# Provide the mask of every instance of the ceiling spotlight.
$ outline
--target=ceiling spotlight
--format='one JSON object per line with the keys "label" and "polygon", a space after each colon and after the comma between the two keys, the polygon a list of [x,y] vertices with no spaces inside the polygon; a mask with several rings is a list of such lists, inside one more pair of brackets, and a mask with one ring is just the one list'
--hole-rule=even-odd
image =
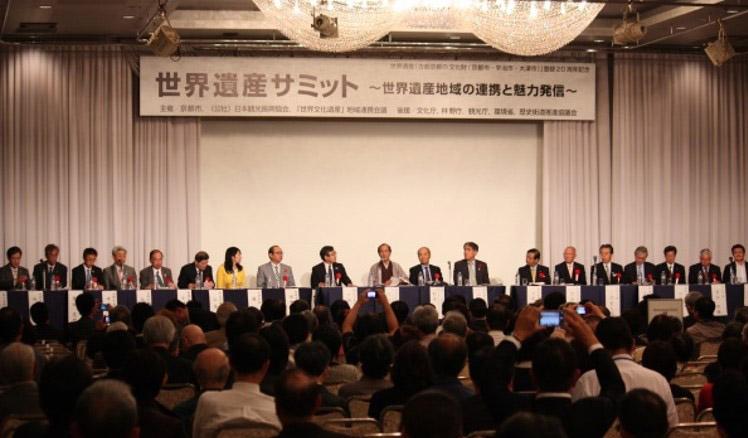
{"label": "ceiling spotlight", "polygon": [[726,10],[726,13],[730,14],[734,14],[738,13],[738,10],[732,9],[728,9],[730,10]]}
{"label": "ceiling spotlight", "polygon": [[675,30],[682,31],[687,29],[687,27],[683,26],[677,26],[676,28],[675,26]]}
{"label": "ceiling spotlight", "polygon": [[178,48],[181,40],[181,38],[171,25],[165,10],[162,5],[159,11],[152,21],[155,21],[156,17],[158,17],[161,23],[151,35],[147,43],[147,44],[153,51],[158,56],[168,57],[174,54]]}
{"label": "ceiling spotlight", "polygon": [[[623,13],[623,22],[615,27],[613,35],[613,45],[624,45],[634,43],[638,43],[645,36],[647,31],[646,26],[640,23],[638,12],[634,10],[632,5],[629,4]],[[636,19],[632,21],[629,21],[629,15],[633,15],[636,14]]]}
{"label": "ceiling spotlight", "polygon": [[602,39],[594,39],[593,42],[596,43],[603,43],[606,41]]}
{"label": "ceiling spotlight", "polygon": [[51,5],[39,5],[38,7],[41,9],[51,9],[54,7]]}
{"label": "ceiling spotlight", "polygon": [[123,19],[133,19],[136,17],[133,15],[123,15]]}
{"label": "ceiling spotlight", "polygon": [[721,19],[717,19],[717,23],[719,27],[718,36],[717,40],[707,44],[706,48],[704,50],[711,61],[715,66],[719,67],[730,59],[736,54],[729,42]]}
{"label": "ceiling spotlight", "polygon": [[589,53],[593,53],[597,52],[597,49],[589,48],[585,50]]}

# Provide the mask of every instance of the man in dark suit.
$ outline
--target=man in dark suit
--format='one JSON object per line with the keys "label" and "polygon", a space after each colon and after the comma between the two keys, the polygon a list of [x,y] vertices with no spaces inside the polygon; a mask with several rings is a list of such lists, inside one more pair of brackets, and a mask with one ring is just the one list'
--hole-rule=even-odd
{"label": "man in dark suit", "polygon": [[172,273],[170,269],[163,266],[163,254],[159,249],[154,249],[149,254],[150,266],[141,270],[139,276],[141,289],[160,289],[177,288],[172,277]]}
{"label": "man in dark suit", "polygon": [[564,262],[557,264],[554,269],[558,273],[560,282],[564,284],[583,285],[587,285],[585,266],[575,261],[576,255],[576,249],[572,246],[568,246],[563,253]]}
{"label": "man in dark suit", "polygon": [[624,273],[624,283],[629,284],[636,284],[641,283],[643,284],[650,283],[654,284],[654,277],[656,269],[654,264],[647,262],[648,250],[645,246],[638,246],[635,251],[635,261],[625,266]]}
{"label": "man in dark suit", "polygon": [[619,264],[612,262],[612,257],[614,253],[614,247],[610,244],[602,244],[599,251],[601,262],[593,266],[591,277],[597,278],[597,284],[603,285],[620,284],[622,283],[624,272],[623,267]]}
{"label": "man in dark suit", "polygon": [[458,281],[458,277],[460,273],[464,283],[469,282],[469,285],[474,286],[486,284],[490,284],[488,269],[486,263],[476,259],[479,249],[478,245],[473,242],[467,242],[463,245],[464,259],[455,263],[454,282],[455,285],[462,286]]}
{"label": "man in dark suit", "polygon": [[735,275],[735,283],[740,284],[748,282],[747,270],[745,260],[745,247],[740,244],[735,244],[731,249],[733,260],[730,264],[726,265],[723,274],[723,278],[722,282],[726,284],[732,284],[731,276]]}
{"label": "man in dark suit", "polygon": [[51,289],[53,281],[57,279],[60,283],[60,288],[64,290],[67,286],[67,277],[68,269],[65,265],[58,263],[59,251],[59,247],[54,244],[48,244],[44,249],[46,260],[35,265],[33,269],[33,276],[38,289]]}
{"label": "man in dark suit", "polygon": [[103,290],[104,286],[103,281],[103,273],[102,269],[95,265],[98,254],[95,248],[86,248],[83,252],[83,263],[73,268],[71,284],[73,290],[80,290],[87,289],[93,285],[95,278],[96,289]]}
{"label": "man in dark suit", "polygon": [[[542,341],[533,352],[532,371],[538,390],[533,405],[533,410],[537,413],[558,418],[569,437],[603,437],[617,417],[618,404],[627,391],[619,371],[609,352],[605,350],[584,320],[571,308],[563,309],[566,332],[582,344],[589,353],[589,360],[598,377],[601,389],[599,395],[572,402],[570,394],[579,374],[576,353],[567,340],[552,338]],[[514,335],[506,338],[501,344],[510,344],[517,350],[523,341],[541,329],[538,325],[540,310],[532,306],[527,306],[520,312],[515,326]]]}
{"label": "man in dark suit", "polygon": [[699,284],[699,275],[700,273],[704,283],[719,283],[722,277],[721,270],[718,266],[711,263],[712,259],[712,252],[707,248],[700,250],[700,262],[689,267],[689,284]]}
{"label": "man in dark suit", "polygon": [[665,274],[665,280],[670,284],[685,284],[687,280],[684,266],[675,262],[677,251],[677,247],[670,245],[664,248],[665,262],[662,263],[656,266],[655,275],[655,280],[658,284],[662,284],[663,274]]}
{"label": "man in dark suit", "polygon": [[194,289],[199,275],[206,289],[212,289],[214,284],[212,280],[213,276],[212,268],[209,264],[209,256],[207,252],[203,251],[199,251],[195,256],[193,263],[188,263],[181,268],[178,280],[178,288],[183,289]]}
{"label": "man in dark suit", "polygon": [[543,283],[544,284],[551,284],[550,272],[548,267],[539,264],[541,254],[538,249],[533,248],[527,251],[526,256],[526,265],[519,268],[518,273],[520,277],[520,284],[526,283],[531,284]]}
{"label": "man in dark suit", "polygon": [[75,302],[76,308],[80,315],[80,319],[67,325],[65,335],[66,341],[72,343],[74,348],[79,341],[88,341],[94,333],[96,329],[96,324],[93,318],[95,310],[95,300],[93,295],[88,292],[84,292],[76,297]]}
{"label": "man in dark suit", "polygon": [[20,266],[22,255],[22,250],[18,247],[15,246],[8,249],[6,253],[8,259],[8,263],[0,269],[0,290],[23,290],[28,288],[30,283],[29,278],[30,278],[29,271],[24,267]]}
{"label": "man in dark suit", "polygon": [[409,273],[409,282],[414,285],[419,285],[419,274],[423,275],[423,280],[425,284],[431,284],[435,282],[443,281],[443,277],[440,268],[437,266],[430,264],[430,260],[431,254],[430,249],[426,247],[421,247],[417,253],[420,264],[410,268]]}
{"label": "man in dark suit", "polygon": [[337,262],[337,255],[335,249],[331,246],[323,246],[320,251],[320,256],[323,262],[317,265],[312,268],[311,283],[311,287],[315,288],[320,287],[324,287],[329,284],[337,286],[345,285],[350,287],[353,283],[347,274],[344,266]]}

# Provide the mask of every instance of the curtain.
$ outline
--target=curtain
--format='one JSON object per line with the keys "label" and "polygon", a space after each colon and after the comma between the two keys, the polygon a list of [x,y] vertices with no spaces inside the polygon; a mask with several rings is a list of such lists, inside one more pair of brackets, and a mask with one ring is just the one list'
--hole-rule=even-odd
{"label": "curtain", "polygon": [[613,78],[612,170],[612,235],[619,259],[632,261],[635,247],[643,244],[649,248],[650,258],[658,262],[664,259],[661,249],[670,244],[678,246],[681,264],[697,263],[700,248],[712,248],[715,264],[727,265],[731,245],[737,242],[747,243],[748,230],[748,111],[746,100],[748,93],[748,57],[736,57],[719,68],[713,66],[704,55],[615,55]]}
{"label": "curtain", "polygon": [[608,242],[611,236],[610,193],[611,160],[610,151],[608,63],[605,57],[596,58],[596,121],[548,121],[544,123],[542,177],[542,244],[543,262],[552,266],[561,262],[564,249],[570,245],[576,247],[578,261],[588,266],[592,264],[592,256],[596,254],[600,244]]}
{"label": "curtain", "polygon": [[117,47],[85,47],[39,48],[1,46],[0,52],[0,155],[2,173],[0,177],[0,244],[4,248],[16,245],[24,250],[23,265],[29,268],[44,256],[43,249],[48,242],[61,246],[60,260],[71,268],[80,263],[83,249],[91,245],[99,251],[98,266],[111,265],[110,249],[115,245],[128,247],[128,264],[141,268],[148,265],[147,255],[151,249],[158,248],[165,252],[165,265],[177,268],[191,259],[200,242],[198,186],[199,120],[182,118],[140,118],[134,103],[134,78],[123,53]]}

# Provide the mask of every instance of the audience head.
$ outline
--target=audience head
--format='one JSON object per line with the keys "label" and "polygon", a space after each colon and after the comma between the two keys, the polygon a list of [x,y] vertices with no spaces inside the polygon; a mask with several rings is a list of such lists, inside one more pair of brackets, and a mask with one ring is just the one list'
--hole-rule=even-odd
{"label": "audience head", "polygon": [[216,315],[218,323],[221,328],[225,328],[225,327],[230,316],[234,313],[238,311],[236,305],[231,302],[226,301],[228,302],[224,302],[217,308]]}
{"label": "audience head", "polygon": [[132,309],[131,313],[133,325],[134,330],[138,333],[142,333],[144,325],[147,320],[155,315],[154,310],[151,305],[146,303],[141,302],[135,304]]}
{"label": "audience head", "polygon": [[643,352],[642,365],[647,368],[657,372],[663,376],[669,382],[675,377],[677,370],[677,359],[675,351],[670,343],[661,340],[657,340],[650,343]]}
{"label": "audience head", "polygon": [[557,310],[561,308],[566,302],[566,297],[564,293],[560,292],[551,292],[543,298],[543,308],[546,310]]}
{"label": "audience head", "polygon": [[126,356],[137,348],[135,340],[132,334],[125,330],[118,330],[107,333],[102,341],[101,351],[105,362],[107,366],[110,370],[116,370],[120,369]]}
{"label": "audience head", "polygon": [[482,319],[486,317],[487,309],[487,305],[485,301],[481,298],[475,298],[469,301],[468,308],[472,319]]}
{"label": "audience head", "polygon": [[280,324],[276,323],[261,329],[259,334],[266,340],[270,348],[270,353],[268,373],[272,375],[278,375],[287,368],[289,357],[290,346],[288,338],[285,332],[282,328]]}
{"label": "audience head", "polygon": [[663,438],[667,435],[669,428],[667,413],[667,406],[660,396],[653,392],[647,389],[635,389],[628,392],[620,402],[619,413],[619,417],[621,428],[621,433],[623,438]]}
{"label": "audience head", "polygon": [[512,416],[501,425],[495,436],[497,438],[521,438],[532,437],[555,438],[567,438],[563,428],[559,420],[553,417],[527,412],[519,412]]}
{"label": "audience head", "polygon": [[450,333],[443,333],[432,341],[428,347],[428,351],[432,366],[437,375],[452,377],[456,378],[465,366],[467,358],[467,347],[464,340],[458,336]]}
{"label": "audience head", "polygon": [[494,304],[487,309],[486,322],[489,330],[494,331],[499,331],[503,332],[507,327],[512,316],[511,313],[507,307],[501,304]]}
{"label": "audience head", "polygon": [[596,332],[596,336],[605,348],[611,352],[624,351],[629,353],[633,350],[634,342],[630,329],[627,323],[623,318],[617,317],[609,317],[604,319],[597,325]]}
{"label": "audience head", "polygon": [[321,341],[314,341],[302,344],[295,350],[294,357],[296,367],[302,370],[311,376],[319,379],[322,384],[326,376],[331,358],[330,350]]}
{"label": "audience head", "polygon": [[390,304],[393,311],[397,319],[400,326],[404,324],[409,314],[410,310],[408,304],[401,300],[397,300]]}
{"label": "audience head", "polygon": [[207,344],[207,340],[205,335],[203,331],[199,326],[192,324],[185,326],[182,330],[180,338],[180,350],[185,352],[195,345],[203,345]]}
{"label": "audience head", "polygon": [[189,312],[188,308],[186,304],[177,299],[174,299],[167,302],[164,308],[174,313],[176,317],[178,323],[183,326],[189,323]]}
{"label": "audience head", "polygon": [[738,308],[737,308],[734,313],[734,321],[740,323],[744,325],[744,324],[748,323],[748,306],[743,306]]}
{"label": "audience head", "polygon": [[31,319],[35,325],[47,324],[49,320],[49,308],[45,303],[41,302],[37,302],[31,306],[30,311]]}
{"label": "audience head", "polygon": [[744,324],[734,321],[728,323],[723,331],[722,336],[723,341],[730,338],[742,339],[742,333]]}
{"label": "audience head", "polygon": [[317,379],[310,376],[301,370],[298,368],[286,371],[276,380],[274,388],[276,412],[281,424],[285,427],[297,423],[306,423],[311,422],[314,414],[321,404],[321,399],[322,387],[317,383]]}
{"label": "audience head", "polygon": [[427,335],[435,333],[439,323],[439,317],[435,307],[428,305],[422,305],[415,308],[412,315],[412,321],[413,323],[423,335]]}
{"label": "audience head", "polygon": [[119,322],[123,323],[129,328],[133,327],[133,322],[130,310],[126,306],[122,305],[118,305],[109,310],[110,323],[113,324]]}
{"label": "audience head", "polygon": [[20,383],[33,381],[36,367],[34,350],[31,346],[18,342],[13,342],[0,351],[0,375],[5,385],[11,385]]}
{"label": "audience head", "polygon": [[5,307],[0,310],[0,339],[4,345],[19,340],[21,336],[23,325],[20,315],[11,307]]}
{"label": "audience head", "polygon": [[409,341],[402,346],[397,351],[394,358],[391,374],[391,380],[394,386],[408,393],[414,393],[429,387],[434,384],[435,375],[430,362],[428,351],[417,341]]}
{"label": "audience head", "polygon": [[532,375],[537,387],[540,392],[555,392],[559,393],[568,392],[572,389],[579,375],[577,363],[577,358],[574,350],[569,343],[564,340],[556,338],[550,338],[539,343],[535,349],[532,356]]}
{"label": "audience head", "polygon": [[263,313],[265,321],[269,323],[276,321],[283,320],[286,315],[286,307],[282,300],[276,299],[268,299],[263,302],[261,306],[261,312]]}
{"label": "audience head", "polygon": [[321,305],[316,305],[313,310],[313,314],[314,314],[320,327],[324,326],[328,326],[332,325],[332,319],[331,315],[330,310],[327,306]]}
{"label": "audience head", "polygon": [[405,405],[403,410],[400,429],[404,438],[460,438],[462,434],[462,410],[460,405],[454,398],[443,392],[430,390],[422,392],[412,397]]}
{"label": "audience head", "polygon": [[41,407],[49,421],[51,430],[63,435],[67,435],[68,425],[72,419],[75,405],[80,395],[93,381],[91,370],[84,362],[72,355],[68,355],[60,359],[54,360],[48,363],[43,367],[39,384],[39,399]]}
{"label": "audience head", "polygon": [[706,297],[701,297],[695,302],[694,307],[694,316],[697,321],[706,320],[713,318],[713,314],[716,306],[714,302],[710,298]]}
{"label": "audience head", "polygon": [[75,420],[73,428],[74,435],[83,438],[98,438],[102,437],[123,438],[136,438],[139,434],[136,402],[127,384],[115,379],[103,379],[95,382],[82,393],[75,406]]}
{"label": "audience head", "polygon": [[717,360],[723,371],[729,369],[740,370],[744,359],[748,356],[748,347],[741,339],[731,338],[722,342],[718,350],[718,358]]}
{"label": "audience head", "polygon": [[734,370],[727,370],[717,378],[713,388],[713,414],[720,430],[722,436],[726,438],[742,438],[748,436],[748,417],[745,413],[745,407],[748,406],[748,383],[743,375]]}
{"label": "audience head", "polygon": [[673,334],[680,332],[682,329],[682,325],[679,319],[674,317],[663,314],[660,314],[653,317],[646,329],[647,339],[649,342],[658,341],[663,341],[668,342]]}
{"label": "audience head", "polygon": [[227,342],[229,345],[240,336],[247,333],[256,333],[260,327],[260,323],[253,314],[249,312],[245,309],[237,312],[231,313],[227,320],[225,327],[225,331]]}
{"label": "audience head", "polygon": [[143,339],[145,344],[152,347],[164,348],[168,349],[175,338],[176,328],[170,319],[164,316],[157,315],[148,319],[143,326]]}
{"label": "audience head", "polygon": [[334,323],[340,328],[347,314],[350,310],[350,306],[347,301],[341,299],[335,301],[330,305],[330,309]]}
{"label": "audience head", "polygon": [[90,317],[93,313],[95,305],[95,300],[94,295],[88,292],[84,292],[76,297],[75,302],[76,308],[81,316],[82,317]]}
{"label": "audience head", "polygon": [[220,390],[224,388],[228,379],[230,372],[229,360],[225,353],[221,350],[217,348],[207,348],[198,354],[193,365],[193,370],[199,387],[203,390],[209,389],[216,390]]}
{"label": "audience head", "polygon": [[302,314],[292,314],[283,319],[282,325],[288,336],[290,345],[293,346],[304,342],[308,339],[310,331],[307,319]]}
{"label": "audience head", "polygon": [[230,365],[237,375],[237,379],[242,376],[256,380],[258,384],[265,375],[269,366],[270,352],[270,347],[263,337],[255,333],[246,333],[241,335],[232,341],[229,346],[229,357]]}
{"label": "audience head", "polygon": [[369,336],[382,333],[387,333],[387,326],[381,314],[369,313],[370,314],[359,315],[353,328],[355,338],[360,342],[367,338]]}
{"label": "audience head", "polygon": [[463,338],[467,335],[468,326],[465,318],[462,313],[455,311],[451,311],[446,314],[442,324],[443,333],[450,333]]}
{"label": "audience head", "polygon": [[162,386],[166,383],[167,373],[167,369],[166,364],[159,354],[151,348],[141,348],[128,353],[124,359],[122,365],[121,374],[124,381],[130,385],[134,397],[139,401],[146,401],[153,400],[158,394]]}
{"label": "audience head", "polygon": [[694,343],[692,337],[688,333],[681,331],[672,335],[669,341],[673,348],[678,362],[686,363],[692,356],[694,348]]}
{"label": "audience head", "polygon": [[321,326],[312,333],[312,340],[322,342],[328,349],[331,355],[331,363],[332,363],[340,350],[342,339],[340,333],[335,329],[330,326]]}
{"label": "audience head", "polygon": [[303,312],[311,309],[309,303],[308,303],[304,300],[298,299],[300,300],[296,300],[290,304],[289,308],[290,314],[302,313]]}
{"label": "audience head", "polygon": [[704,296],[698,291],[690,291],[686,296],[684,300],[688,313],[693,316],[694,309],[695,307],[695,303]]}
{"label": "audience head", "polygon": [[363,375],[372,379],[382,379],[388,374],[394,358],[394,349],[387,335],[383,334],[378,334],[367,337],[362,343],[359,350],[359,354]]}

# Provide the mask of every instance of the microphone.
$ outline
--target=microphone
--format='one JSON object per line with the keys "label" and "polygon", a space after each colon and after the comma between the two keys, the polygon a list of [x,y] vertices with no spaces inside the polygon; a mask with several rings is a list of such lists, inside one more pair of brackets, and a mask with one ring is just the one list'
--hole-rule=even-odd
{"label": "microphone", "polygon": [[596,272],[596,267],[598,258],[597,255],[593,255],[593,265],[591,271],[591,279],[590,283],[593,284],[595,284]]}
{"label": "microphone", "polygon": [[729,261],[731,265],[734,261],[734,258],[733,257],[729,257]]}
{"label": "microphone", "polygon": [[[43,286],[43,290],[47,290],[48,289],[46,284],[47,282],[48,272],[45,266],[43,269],[43,278],[42,276],[43,281],[42,286]],[[40,264],[44,264],[44,259],[41,259],[40,257],[39,262]]]}
{"label": "microphone", "polygon": [[452,278],[452,265],[451,261],[446,262],[448,263],[449,277],[447,278]]}

